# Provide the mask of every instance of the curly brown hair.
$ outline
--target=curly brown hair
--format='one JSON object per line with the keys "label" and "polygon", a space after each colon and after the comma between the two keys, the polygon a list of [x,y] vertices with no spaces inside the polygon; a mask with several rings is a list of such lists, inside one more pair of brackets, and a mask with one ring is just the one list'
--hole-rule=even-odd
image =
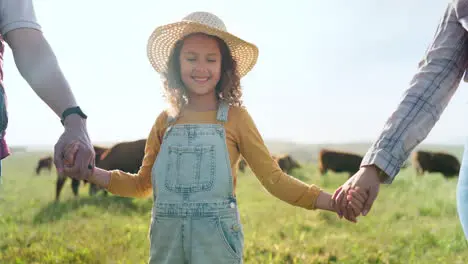
{"label": "curly brown hair", "polygon": [[[164,97],[170,106],[169,113],[173,116],[178,116],[184,107],[188,102],[187,90],[181,78],[181,68],[179,59],[184,40],[194,34],[190,34],[176,43],[167,62],[167,71],[162,74],[164,85]],[[222,59],[221,64],[221,77],[215,88],[216,94],[218,101],[224,101],[233,106],[242,106],[242,92],[240,82],[240,78],[237,69],[237,64],[235,60],[232,56],[229,48],[223,40],[215,36],[209,36],[215,39],[218,43]],[[201,33],[193,33],[196,34],[203,34]]]}

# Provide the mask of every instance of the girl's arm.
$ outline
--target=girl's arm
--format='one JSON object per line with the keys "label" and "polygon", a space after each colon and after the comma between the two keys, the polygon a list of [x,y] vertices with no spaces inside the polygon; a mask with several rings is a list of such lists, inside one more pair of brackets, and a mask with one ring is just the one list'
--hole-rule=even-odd
{"label": "girl's arm", "polygon": [[332,200],[332,194],[324,191],[322,189],[319,194],[316,201],[315,206],[316,209],[326,210],[329,211],[336,212],[335,208],[333,207]]}
{"label": "girl's arm", "polygon": [[255,175],[266,189],[270,193],[276,197],[292,205],[308,209],[320,209],[334,211],[331,205],[331,194],[324,192],[315,185],[309,185],[283,172],[278,165],[273,159],[251,117],[245,109],[239,108],[241,112],[237,121],[237,130],[239,148],[241,155],[245,158]]}
{"label": "girl's arm", "polygon": [[151,131],[147,139],[145,150],[145,154],[139,171],[135,174],[124,172],[120,170],[113,170],[109,171],[98,168],[95,168],[94,172],[89,181],[106,189],[113,194],[125,197],[147,197],[152,194],[152,185],[151,178],[152,168],[160,148],[162,135],[166,117],[164,112],[158,118],[153,126]]}
{"label": "girl's arm", "polygon": [[90,182],[99,186],[103,188],[108,189],[111,177],[111,172],[107,170],[102,169],[97,167],[96,166],[91,177],[89,180]]}

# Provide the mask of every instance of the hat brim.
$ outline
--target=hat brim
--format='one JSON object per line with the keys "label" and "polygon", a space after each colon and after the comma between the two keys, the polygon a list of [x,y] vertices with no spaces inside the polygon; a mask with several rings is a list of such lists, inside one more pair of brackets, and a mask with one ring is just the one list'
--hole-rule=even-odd
{"label": "hat brim", "polygon": [[155,29],[149,38],[147,46],[147,55],[150,62],[153,67],[157,72],[162,73],[167,70],[167,61],[176,42],[186,36],[193,33],[204,33],[208,35],[216,36],[225,41],[230,50],[231,53],[237,64],[237,71],[241,77],[245,76],[256,64],[258,57],[258,48],[253,44],[243,40],[227,32],[195,22],[189,21],[182,21],[161,26]]}

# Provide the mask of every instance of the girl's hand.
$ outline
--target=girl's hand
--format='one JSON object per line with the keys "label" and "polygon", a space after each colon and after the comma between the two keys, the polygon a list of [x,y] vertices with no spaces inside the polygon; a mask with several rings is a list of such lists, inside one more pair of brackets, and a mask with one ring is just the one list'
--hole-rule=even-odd
{"label": "girl's hand", "polygon": [[351,208],[354,213],[354,218],[355,218],[360,215],[362,211],[364,208],[364,204],[368,197],[367,193],[363,191],[361,191],[359,187],[350,188],[346,196],[347,204],[347,208]]}

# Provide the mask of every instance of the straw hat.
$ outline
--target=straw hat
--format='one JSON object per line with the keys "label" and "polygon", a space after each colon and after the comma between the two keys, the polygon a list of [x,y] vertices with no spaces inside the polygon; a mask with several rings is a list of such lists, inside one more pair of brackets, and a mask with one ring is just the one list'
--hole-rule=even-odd
{"label": "straw hat", "polygon": [[147,46],[147,55],[153,67],[157,72],[161,73],[166,71],[167,61],[176,42],[185,36],[194,33],[204,33],[209,35],[216,36],[225,41],[229,48],[233,57],[237,63],[237,69],[240,76],[244,76],[255,66],[258,56],[258,48],[253,44],[245,41],[227,32],[226,27],[222,20],[213,14],[206,12],[195,12],[188,15],[179,22],[169,24],[161,26],[155,29],[149,38]]}

